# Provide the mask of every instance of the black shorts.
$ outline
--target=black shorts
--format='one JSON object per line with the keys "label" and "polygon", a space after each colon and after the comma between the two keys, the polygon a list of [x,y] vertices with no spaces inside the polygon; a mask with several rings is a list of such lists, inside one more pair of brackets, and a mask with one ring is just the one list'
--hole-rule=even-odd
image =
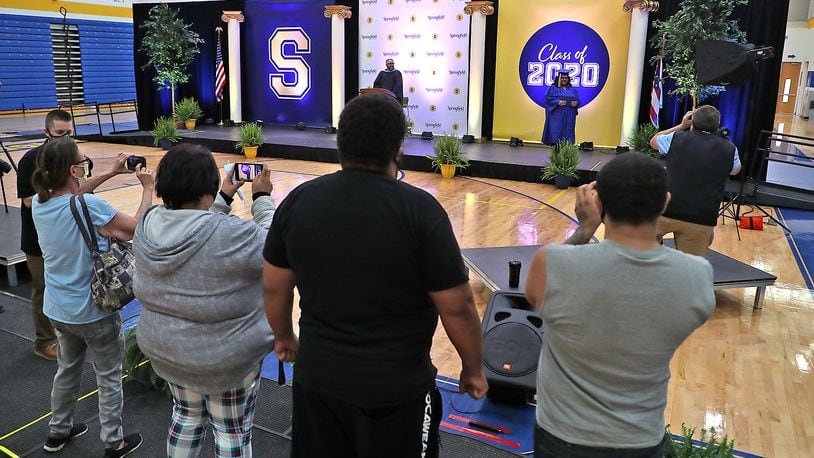
{"label": "black shorts", "polygon": [[321,394],[297,384],[295,379],[293,390],[293,420],[291,456],[307,458],[318,457],[439,457],[439,426],[442,415],[442,403],[439,391],[435,386],[418,398],[393,406],[381,408],[363,408],[335,398]]}

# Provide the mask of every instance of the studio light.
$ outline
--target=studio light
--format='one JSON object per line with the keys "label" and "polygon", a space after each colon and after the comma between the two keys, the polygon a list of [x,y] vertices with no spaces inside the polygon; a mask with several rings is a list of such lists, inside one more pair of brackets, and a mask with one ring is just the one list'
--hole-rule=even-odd
{"label": "studio light", "polygon": [[421,135],[421,139],[428,140],[432,140],[433,138],[433,133],[430,131],[423,131]]}
{"label": "studio light", "polygon": [[581,142],[579,146],[579,150],[582,151],[592,151],[594,150],[594,146],[593,142]]}
{"label": "studio light", "polygon": [[510,147],[521,147],[525,144],[523,144],[523,140],[517,137],[511,137],[509,143]]}

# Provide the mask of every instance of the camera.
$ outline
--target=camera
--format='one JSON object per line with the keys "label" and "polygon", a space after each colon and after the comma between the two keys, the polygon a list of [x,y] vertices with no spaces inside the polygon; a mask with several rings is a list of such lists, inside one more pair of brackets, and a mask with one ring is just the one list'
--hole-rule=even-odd
{"label": "camera", "polygon": [[134,156],[127,157],[126,165],[127,169],[134,171],[138,169],[140,164],[144,168],[148,167],[147,166],[145,157],[139,156]]}
{"label": "camera", "polygon": [[1,159],[0,160],[0,175],[6,174],[10,172],[12,169],[12,165],[7,162]]}
{"label": "camera", "polygon": [[235,163],[235,179],[239,181],[252,182],[256,177],[260,175],[263,169],[263,164],[257,163]]}

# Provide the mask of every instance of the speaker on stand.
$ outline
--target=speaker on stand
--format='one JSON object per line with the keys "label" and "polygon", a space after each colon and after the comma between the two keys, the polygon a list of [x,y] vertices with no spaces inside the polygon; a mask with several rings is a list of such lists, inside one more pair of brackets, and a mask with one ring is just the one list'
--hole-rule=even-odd
{"label": "speaker on stand", "polygon": [[498,291],[490,297],[482,323],[484,352],[483,369],[490,386],[487,396],[496,401],[519,404],[533,400],[536,390],[536,376],[543,335],[543,324],[541,319],[533,308],[526,300],[524,294]]}

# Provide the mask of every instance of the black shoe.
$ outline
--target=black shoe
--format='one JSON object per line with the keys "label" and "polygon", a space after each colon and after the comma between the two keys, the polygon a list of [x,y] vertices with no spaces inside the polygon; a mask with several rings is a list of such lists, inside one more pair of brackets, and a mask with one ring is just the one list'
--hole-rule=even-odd
{"label": "black shoe", "polygon": [[142,443],[142,436],[137,433],[124,437],[123,442],[124,443],[123,447],[118,449],[106,448],[104,456],[105,458],[112,457],[117,458],[127,456],[138,448]]}
{"label": "black shoe", "polygon": [[88,430],[87,424],[83,423],[75,423],[67,436],[61,438],[49,437],[43,447],[46,452],[56,452],[62,449],[67,442],[74,438],[84,435]]}

